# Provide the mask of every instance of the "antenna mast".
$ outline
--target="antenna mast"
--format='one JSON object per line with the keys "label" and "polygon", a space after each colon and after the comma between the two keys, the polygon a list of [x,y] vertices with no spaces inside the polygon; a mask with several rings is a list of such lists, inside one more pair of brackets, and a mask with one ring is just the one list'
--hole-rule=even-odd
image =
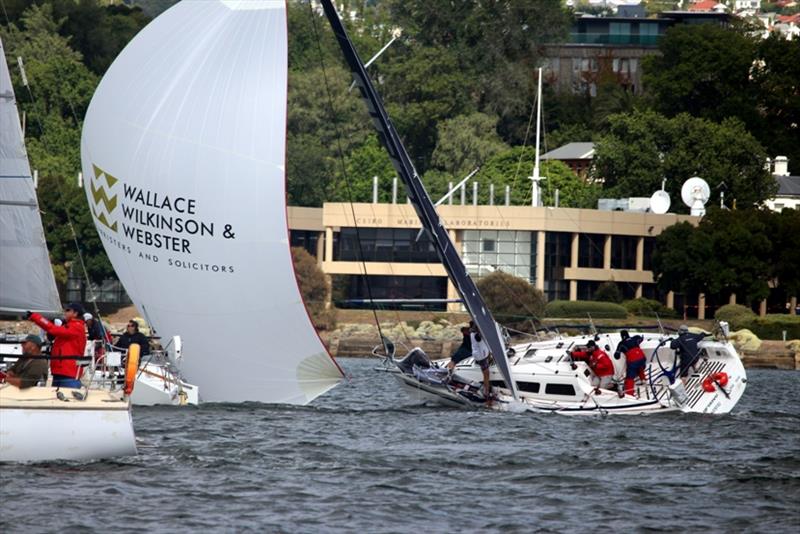
{"label": "antenna mast", "polygon": [[540,196],[540,190],[539,183],[541,179],[540,174],[540,141],[542,94],[542,67],[538,68],[538,79],[537,96],[536,100],[537,104],[536,133],[535,161],[532,176],[529,177],[532,181],[532,206],[536,207],[541,205]]}

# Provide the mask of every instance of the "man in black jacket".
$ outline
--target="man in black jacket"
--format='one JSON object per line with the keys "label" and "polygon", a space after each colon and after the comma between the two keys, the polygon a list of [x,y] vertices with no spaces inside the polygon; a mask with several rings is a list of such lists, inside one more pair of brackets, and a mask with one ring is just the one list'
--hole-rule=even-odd
{"label": "man in black jacket", "polygon": [[127,325],[125,333],[120,336],[114,346],[118,348],[128,349],[131,344],[136,343],[140,345],[141,349],[140,356],[147,356],[150,352],[149,341],[147,337],[139,331],[139,327],[138,322],[134,320],[130,320]]}

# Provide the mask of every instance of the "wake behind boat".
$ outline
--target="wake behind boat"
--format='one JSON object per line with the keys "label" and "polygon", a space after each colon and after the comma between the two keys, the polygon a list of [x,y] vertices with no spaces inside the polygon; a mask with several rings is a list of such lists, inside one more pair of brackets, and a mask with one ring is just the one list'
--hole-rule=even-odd
{"label": "wake behind boat", "polygon": [[[625,357],[613,358],[615,388],[596,388],[597,377],[587,363],[572,359],[571,351],[584,346],[591,340],[609,353],[622,341],[619,333],[576,336],[559,336],[549,340],[518,344],[511,347],[510,367],[520,397],[515,402],[496,367],[490,369],[493,401],[491,407],[499,410],[556,412],[567,415],[608,414],[638,414],[671,412],[721,414],[730,413],[746,389],[747,376],[738,353],[726,337],[723,327],[716,336],[700,342],[697,357],[684,378],[680,377],[680,358],[670,346],[677,337],[642,332],[643,341],[641,345],[647,361],[642,378],[636,381],[632,392],[623,395],[621,388],[625,374]],[[457,364],[452,375],[446,367],[448,360],[431,361],[420,348],[415,348],[399,361],[390,353],[385,369],[398,380],[413,399],[449,406],[472,408],[485,408],[488,404],[481,391],[481,370],[471,357]]]}

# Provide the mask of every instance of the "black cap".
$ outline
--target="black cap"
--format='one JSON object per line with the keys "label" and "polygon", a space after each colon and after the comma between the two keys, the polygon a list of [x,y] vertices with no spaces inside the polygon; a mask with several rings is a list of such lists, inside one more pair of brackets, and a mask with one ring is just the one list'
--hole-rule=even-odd
{"label": "black cap", "polygon": [[42,339],[37,335],[31,334],[27,336],[26,336],[23,342],[30,342],[34,343],[40,348],[42,347],[43,343]]}
{"label": "black cap", "polygon": [[627,330],[621,330],[620,335],[622,340],[628,339],[630,336]]}
{"label": "black cap", "polygon": [[76,302],[72,302],[65,306],[64,310],[72,310],[77,313],[77,315],[82,317],[84,310],[81,304]]}
{"label": "black cap", "polygon": [[589,340],[587,344],[587,347],[596,347],[597,345],[595,341],[593,340]]}

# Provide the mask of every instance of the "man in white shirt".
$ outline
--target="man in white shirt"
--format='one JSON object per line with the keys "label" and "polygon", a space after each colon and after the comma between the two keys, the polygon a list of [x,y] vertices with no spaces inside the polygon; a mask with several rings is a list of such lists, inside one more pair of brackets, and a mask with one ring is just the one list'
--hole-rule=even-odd
{"label": "man in white shirt", "polygon": [[474,325],[470,335],[471,339],[472,355],[475,362],[480,366],[483,375],[484,391],[484,396],[487,402],[487,406],[491,406],[492,400],[491,398],[489,366],[490,368],[490,352],[488,346],[478,330]]}

